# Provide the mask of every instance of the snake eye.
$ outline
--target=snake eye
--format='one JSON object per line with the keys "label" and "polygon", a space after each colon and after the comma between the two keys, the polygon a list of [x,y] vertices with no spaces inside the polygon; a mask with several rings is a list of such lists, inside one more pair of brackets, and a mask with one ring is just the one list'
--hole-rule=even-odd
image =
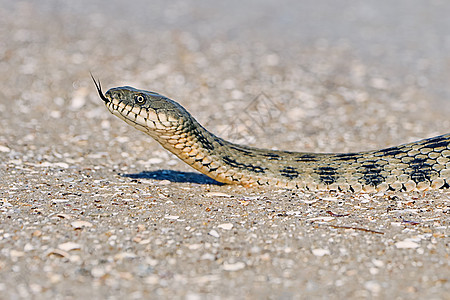
{"label": "snake eye", "polygon": [[135,98],[136,105],[137,104],[141,105],[145,103],[145,97],[142,95],[136,95]]}

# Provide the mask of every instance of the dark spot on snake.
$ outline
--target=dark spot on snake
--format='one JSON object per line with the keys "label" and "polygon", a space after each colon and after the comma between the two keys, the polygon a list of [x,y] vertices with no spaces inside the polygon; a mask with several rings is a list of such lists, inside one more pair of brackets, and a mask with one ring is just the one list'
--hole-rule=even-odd
{"label": "dark spot on snake", "polygon": [[262,154],[265,158],[266,156],[268,160],[280,160],[280,156],[274,153],[264,153],[266,154]]}
{"label": "dark spot on snake", "polygon": [[375,156],[394,156],[400,154],[405,153],[405,150],[398,147],[390,147],[392,148],[388,148],[380,150],[375,153]]}
{"label": "dark spot on snake", "polygon": [[225,144],[223,140],[221,138],[215,137],[214,139],[220,146],[224,146]]}
{"label": "dark spot on snake", "polygon": [[315,170],[317,174],[318,174],[321,181],[322,182],[326,184],[331,184],[335,182],[337,173],[336,172],[337,169],[333,167],[325,166],[327,167],[320,167]]}
{"label": "dark spot on snake", "polygon": [[361,173],[363,174],[362,181],[363,179],[366,185],[370,185],[375,187],[384,182],[385,178],[381,175],[382,170],[383,170],[382,166],[376,164],[376,161],[365,161],[361,166]]}
{"label": "dark spot on snake", "polygon": [[243,153],[247,156],[251,157],[255,157],[254,156],[253,152],[240,148],[236,146],[230,145],[229,148],[230,148],[237,151],[241,153]]}
{"label": "dark spot on snake", "polygon": [[448,146],[450,142],[448,141],[441,141],[437,140],[439,141],[434,141],[430,143],[424,144],[424,147],[436,149],[443,147],[444,148],[448,147]]}
{"label": "dark spot on snake", "polygon": [[200,131],[196,130],[194,134],[196,136],[197,140],[205,149],[209,150],[213,150],[214,148],[214,146],[212,144]]}
{"label": "dark spot on snake", "polygon": [[335,155],[336,161],[355,161],[355,160],[362,155],[355,153],[340,153]]}
{"label": "dark spot on snake", "polygon": [[295,160],[295,161],[300,162],[314,162],[318,161],[318,159],[316,155],[312,154],[300,154]]}
{"label": "dark spot on snake", "polygon": [[265,169],[267,168],[264,168],[250,164],[241,163],[227,156],[223,156],[222,158],[224,162],[231,166],[232,167],[234,167],[242,169],[246,169],[253,172],[258,173],[265,173]]}
{"label": "dark spot on snake", "polygon": [[[409,175],[413,181],[417,183],[425,181],[432,181],[431,175],[438,173],[432,169],[432,165],[426,162],[427,159],[420,158],[416,158],[409,163],[409,168],[404,172]],[[407,170],[409,169],[410,171]]]}
{"label": "dark spot on snake", "polygon": [[290,179],[293,179],[299,177],[300,174],[295,168],[291,167],[285,167],[284,169],[280,169],[280,171],[279,171],[281,175]]}

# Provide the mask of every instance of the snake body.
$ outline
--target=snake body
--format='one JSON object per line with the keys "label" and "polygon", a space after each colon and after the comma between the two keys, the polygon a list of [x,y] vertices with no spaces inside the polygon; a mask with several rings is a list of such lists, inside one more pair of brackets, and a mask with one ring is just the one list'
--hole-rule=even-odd
{"label": "snake body", "polygon": [[449,188],[450,184],[450,134],[443,135],[386,149],[354,153],[309,153],[269,150],[234,144],[216,136],[199,124],[189,112],[176,102],[164,96],[154,92],[136,89],[128,86],[112,88],[103,94],[100,83],[93,78],[100,96],[111,113],[137,129],[151,136],[165,148],[195,169],[219,182],[230,184],[240,184],[246,186],[271,185],[315,191],[320,190],[328,190],[358,192],[371,192],[391,190],[398,191],[408,191]]}

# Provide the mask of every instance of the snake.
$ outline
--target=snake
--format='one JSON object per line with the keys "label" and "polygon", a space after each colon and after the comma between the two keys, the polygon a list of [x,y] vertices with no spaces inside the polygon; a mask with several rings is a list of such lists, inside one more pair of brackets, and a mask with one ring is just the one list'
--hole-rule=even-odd
{"label": "snake", "polygon": [[273,186],[310,191],[364,192],[366,193],[388,191],[420,191],[440,189],[448,189],[450,185],[450,133],[418,141],[384,149],[351,153],[315,153],[262,149],[229,142],[213,134],[204,127],[179,103],[158,93],[126,86],[111,88],[104,94],[100,83],[91,75],[99,95],[110,112],[130,125],[152,137],[166,149],[198,171],[219,182],[227,184],[239,184],[246,187]]}

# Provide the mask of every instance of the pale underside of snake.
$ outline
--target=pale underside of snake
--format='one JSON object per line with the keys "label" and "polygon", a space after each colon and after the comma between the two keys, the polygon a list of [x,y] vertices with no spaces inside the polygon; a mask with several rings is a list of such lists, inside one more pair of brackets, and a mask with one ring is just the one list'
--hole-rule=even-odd
{"label": "pale underside of snake", "polygon": [[201,125],[178,103],[164,96],[154,92],[136,89],[128,86],[112,88],[103,94],[100,83],[93,79],[99,94],[110,112],[137,129],[151,136],[165,148],[195,169],[219,182],[230,184],[240,184],[246,186],[259,186],[268,185],[315,191],[327,190],[355,192],[373,192],[390,190],[397,191],[417,191],[450,188],[450,134],[443,135],[381,150],[352,153],[312,153],[266,150],[232,143],[215,136]]}

